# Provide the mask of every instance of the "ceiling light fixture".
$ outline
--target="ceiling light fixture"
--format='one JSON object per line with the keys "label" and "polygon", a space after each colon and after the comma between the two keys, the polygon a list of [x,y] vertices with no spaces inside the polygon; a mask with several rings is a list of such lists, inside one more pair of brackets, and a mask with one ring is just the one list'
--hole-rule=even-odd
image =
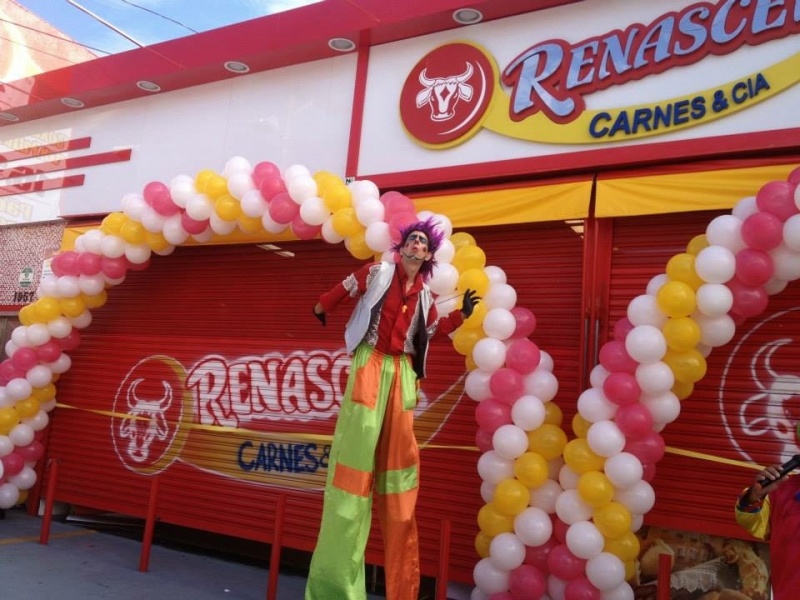
{"label": "ceiling light fixture", "polygon": [[250,72],[250,67],[246,64],[242,62],[238,61],[228,61],[224,63],[224,68],[229,71],[238,74],[244,74]]}
{"label": "ceiling light fixture", "polygon": [[0,119],[7,120],[5,121],[15,122],[19,120],[19,117],[11,113],[7,112],[0,112]]}
{"label": "ceiling light fixture", "polygon": [[142,90],[148,92],[157,92],[161,91],[161,87],[157,84],[153,82],[145,80],[141,80],[136,83],[137,87]]}
{"label": "ceiling light fixture", "polygon": [[69,97],[61,98],[61,103],[71,108],[81,108],[85,106],[84,102],[74,98]]}
{"label": "ceiling light fixture", "polygon": [[459,25],[471,25],[483,21],[483,15],[479,10],[470,8],[456,10],[453,14],[453,18]]}
{"label": "ceiling light fixture", "polygon": [[351,40],[346,38],[342,38],[333,38],[328,41],[328,46],[333,50],[339,52],[347,52],[351,51],[356,48],[356,44]]}

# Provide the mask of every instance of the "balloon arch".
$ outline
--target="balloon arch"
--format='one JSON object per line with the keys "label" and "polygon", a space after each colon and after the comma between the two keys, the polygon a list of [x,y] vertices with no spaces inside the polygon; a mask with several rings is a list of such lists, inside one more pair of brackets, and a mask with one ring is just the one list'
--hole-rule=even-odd
{"label": "balloon arch", "polygon": [[417,213],[411,200],[398,192],[381,193],[373,183],[362,179],[346,185],[338,176],[293,164],[282,173],[274,164],[232,157],[220,173],[205,169],[193,177],[178,174],[169,185],[154,181],[122,198],[122,211],[109,214],[100,226],[77,237],[74,250],[62,251],[51,260],[53,274],[41,279],[36,301],[22,308],[0,367],[0,507],[9,508],[21,502],[36,481],[35,465],[45,452],[40,440],[56,402],[55,379],[70,368],[69,352],[80,343],[79,331],[91,325],[91,311],[107,302],[107,290],[123,282],[128,269],[146,269],[152,254],[167,255],[190,239],[200,243],[235,232],[279,234],[289,229],[299,239],[323,238],[327,243],[342,243],[355,258],[394,260],[390,250],[405,225],[434,215],[447,236],[436,256],[438,263],[428,284],[443,301],[442,313],[456,308],[456,296],[466,288],[477,289],[485,299],[453,337],[454,347],[467,361],[466,394],[475,401],[483,507],[479,511],[472,600],[633,600],[629,583],[640,546],[635,534],[656,499],[649,481],[666,448],[659,432],[680,415],[681,403],[705,374],[708,353],[732,340],[738,321],[762,313],[769,297],[800,277],[800,167],[785,180],[768,182],[754,196],[742,199],[730,213],[711,220],[704,233],[692,239],[627,307],[627,316],[614,325],[614,338],[603,345],[590,377],[591,387],[580,394],[572,427],[577,437],[570,441],[561,426],[560,411],[550,403],[558,389],[551,358],[530,339],[537,323],[532,311],[516,305],[516,293],[500,267],[486,265],[486,255],[467,232],[453,233],[449,218],[428,212]]}

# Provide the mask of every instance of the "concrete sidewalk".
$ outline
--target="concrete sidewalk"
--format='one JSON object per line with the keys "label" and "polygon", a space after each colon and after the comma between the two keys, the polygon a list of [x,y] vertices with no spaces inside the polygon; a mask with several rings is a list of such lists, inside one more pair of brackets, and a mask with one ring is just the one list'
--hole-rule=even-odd
{"label": "concrete sidewalk", "polygon": [[[190,598],[194,600],[266,600],[269,572],[267,568],[204,553],[174,549],[157,544],[152,546],[148,572],[138,571],[141,548],[141,541],[96,531],[68,523],[53,520],[48,545],[39,544],[42,519],[27,515],[23,510],[6,510],[5,519],[0,520],[0,595],[3,599],[38,600],[166,600]],[[282,573],[279,578],[277,600],[302,600],[306,581],[304,577]],[[383,596],[369,595],[369,600],[381,600]]]}

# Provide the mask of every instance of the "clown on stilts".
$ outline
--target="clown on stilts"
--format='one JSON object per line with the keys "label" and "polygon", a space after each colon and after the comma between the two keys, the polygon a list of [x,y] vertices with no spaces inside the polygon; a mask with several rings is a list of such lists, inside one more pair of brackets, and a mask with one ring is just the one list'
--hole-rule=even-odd
{"label": "clown on stilts", "polygon": [[350,374],[338,417],[330,453],[321,527],[312,560],[305,595],[305,600],[360,600],[366,598],[365,565],[364,556],[370,528],[373,488],[376,495],[384,545],[387,600],[418,600],[420,572],[415,512],[419,483],[419,450],[413,431],[413,415],[417,400],[417,381],[424,376],[429,340],[452,333],[469,316],[480,299],[472,289],[465,292],[461,308],[440,319],[431,292],[426,283],[436,262],[434,256],[444,237],[433,218],[410,225],[401,232],[401,241],[393,248],[398,260],[367,264],[320,297],[313,311],[324,326],[327,313],[349,298],[358,300],[345,330],[345,342],[352,359]]}

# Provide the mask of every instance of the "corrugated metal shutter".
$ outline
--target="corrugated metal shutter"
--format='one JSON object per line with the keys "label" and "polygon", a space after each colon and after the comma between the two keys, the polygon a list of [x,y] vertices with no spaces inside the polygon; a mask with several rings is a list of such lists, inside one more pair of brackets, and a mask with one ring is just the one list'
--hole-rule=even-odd
{"label": "corrugated metal shutter", "polygon": [[[678,420],[667,426],[662,434],[668,447],[705,454],[707,458],[692,458],[668,452],[658,466],[653,484],[656,494],[656,505],[645,521],[661,527],[733,537],[746,537],[733,520],[733,503],[740,490],[751,482],[755,472],[741,466],[715,462],[714,458],[769,464],[783,462],[792,452],[793,432],[784,430],[786,422],[800,422],[796,393],[800,347],[794,343],[779,344],[769,363],[767,353],[781,340],[794,340],[800,330],[795,314],[800,303],[800,289],[795,283],[780,294],[771,297],[767,311],[737,327],[737,335],[728,345],[714,350],[707,360],[708,370],[704,379],[697,383],[691,396],[682,402],[682,409]],[[695,236],[704,233],[707,225],[719,212],[700,212],[646,217],[617,218],[613,222],[613,228],[608,328],[625,315],[628,304],[635,296],[644,293],[649,279],[664,272],[667,262],[672,256],[685,251],[687,243]],[[766,409],[770,390],[784,398],[773,397],[771,413]]]}
{"label": "corrugated metal shutter", "polygon": [[[170,412],[167,417],[183,426],[174,439],[185,442],[182,455],[178,441],[167,457],[126,468],[121,456],[127,450],[119,438],[119,425],[128,409],[121,385],[134,366],[148,356],[170,357],[163,363],[188,369],[201,358],[216,355],[233,359],[277,352],[284,356],[320,349],[333,353],[341,351],[348,309],[330,316],[327,328],[321,328],[309,310],[319,295],[360,265],[342,249],[316,241],[284,244],[295,256],[290,259],[254,246],[179,248],[170,257],[157,257],[145,271],[129,272],[126,282],[111,291],[108,305],[94,311],[94,323],[83,332],[81,346],[72,353],[73,366],[58,382],[58,399],[62,406],[54,413],[47,457],[59,460],[58,501],[143,517],[146,511],[152,477],[160,468],[157,513],[161,521],[261,541],[271,540],[278,494],[287,493],[284,545],[310,551],[316,539],[322,492],[254,483],[220,473],[235,473],[236,443],[216,436],[216,446],[194,451],[200,466],[186,458],[186,447],[209,428],[198,425],[190,416]],[[435,576],[439,560],[442,520],[453,522],[449,578],[469,582],[477,557],[473,546],[480,500],[476,450],[464,449],[475,445],[474,403],[463,394],[464,359],[445,341],[437,341],[432,349],[429,375],[422,388],[433,408],[417,418],[417,432],[436,432],[422,452],[422,486],[418,507],[423,573]],[[518,305],[532,309],[540,322],[532,338],[555,358],[562,398],[576,398],[580,330],[581,236],[565,224],[539,224],[522,227],[502,227],[472,231],[491,263],[503,268],[518,294]],[[308,423],[276,421],[259,426],[289,436],[303,429]],[[375,522],[367,555],[369,562],[382,563],[379,528]],[[145,384],[137,393],[147,398],[161,398],[163,389]],[[333,420],[311,431],[332,433]]]}

